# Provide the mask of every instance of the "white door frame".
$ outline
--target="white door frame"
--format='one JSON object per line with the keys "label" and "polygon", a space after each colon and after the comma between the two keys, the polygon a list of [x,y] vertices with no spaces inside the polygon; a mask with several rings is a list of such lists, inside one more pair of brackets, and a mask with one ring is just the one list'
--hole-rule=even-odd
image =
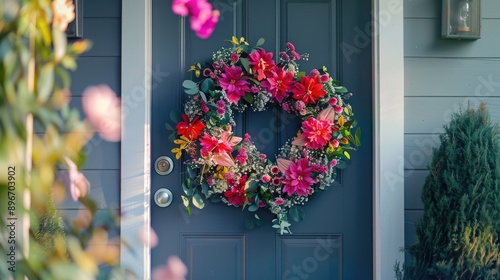
{"label": "white door frame", "polygon": [[[372,0],[373,84],[373,245],[373,280],[394,279],[393,268],[395,261],[403,261],[404,255],[399,251],[404,245],[404,180],[402,158],[404,151],[404,75],[403,20],[403,0]],[[151,82],[152,32],[151,22],[152,16],[152,0],[123,0],[122,5],[122,69],[121,82],[123,117],[123,127],[121,147],[121,209],[123,214],[121,220],[121,236],[127,245],[121,245],[121,265],[133,271],[141,279],[150,279],[150,250],[148,245],[137,242],[140,232],[150,232],[150,140]]]}

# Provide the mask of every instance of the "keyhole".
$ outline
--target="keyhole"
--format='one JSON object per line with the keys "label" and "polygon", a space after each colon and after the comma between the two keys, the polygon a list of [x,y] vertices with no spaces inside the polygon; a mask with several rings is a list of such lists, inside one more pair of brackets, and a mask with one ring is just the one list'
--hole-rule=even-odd
{"label": "keyhole", "polygon": [[173,169],[173,163],[172,159],[166,156],[161,156],[157,158],[155,162],[155,171],[160,175],[166,175],[170,174]]}

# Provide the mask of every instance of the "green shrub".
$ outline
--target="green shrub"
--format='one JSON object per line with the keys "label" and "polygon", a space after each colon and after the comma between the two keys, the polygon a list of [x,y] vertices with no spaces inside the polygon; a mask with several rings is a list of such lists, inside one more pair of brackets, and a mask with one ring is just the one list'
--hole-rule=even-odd
{"label": "green shrub", "polygon": [[477,110],[470,107],[466,110],[453,115],[449,125],[445,126],[445,132],[440,136],[441,146],[433,151],[433,159],[421,195],[424,206],[423,218],[416,224],[417,243],[407,249],[413,259],[413,264],[405,268],[404,275],[396,275],[401,279],[500,279],[499,265],[500,261],[500,165],[499,128],[490,121],[489,113],[484,102]]}

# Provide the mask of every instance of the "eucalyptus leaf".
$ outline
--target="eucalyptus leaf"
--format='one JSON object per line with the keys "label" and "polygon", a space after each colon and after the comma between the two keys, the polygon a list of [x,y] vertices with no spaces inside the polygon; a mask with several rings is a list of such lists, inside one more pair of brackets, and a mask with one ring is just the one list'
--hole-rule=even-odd
{"label": "eucalyptus leaf", "polygon": [[289,213],[292,219],[297,222],[301,222],[304,218],[305,214],[302,208],[296,205],[295,205],[290,208]]}
{"label": "eucalyptus leaf", "polygon": [[213,91],[215,89],[215,85],[212,79],[207,78],[202,81],[200,87],[201,91],[205,92],[203,93],[208,93],[209,91]]}
{"label": "eucalyptus leaf", "polygon": [[192,201],[193,205],[199,209],[203,209],[205,205],[205,204],[202,198],[199,194],[200,193],[195,193],[192,198]]}
{"label": "eucalyptus leaf", "polygon": [[194,191],[194,189],[189,187],[186,182],[184,182],[181,184],[184,192],[187,196],[192,196]]}
{"label": "eucalyptus leaf", "polygon": [[165,126],[167,130],[174,131],[174,129],[169,123],[165,123]]}
{"label": "eucalyptus leaf", "polygon": [[355,134],[355,144],[357,147],[361,146],[361,129],[358,127]]}
{"label": "eucalyptus leaf", "polygon": [[199,89],[197,88],[189,88],[184,90],[186,94],[190,95],[194,95],[198,93],[199,91]]}
{"label": "eucalyptus leaf", "polygon": [[247,180],[247,182],[245,184],[245,192],[248,193],[254,192],[258,187],[258,181],[256,180]]}
{"label": "eucalyptus leaf", "polygon": [[346,93],[348,92],[347,88],[340,86],[338,87],[333,87],[335,88],[335,92],[338,93]]}
{"label": "eucalyptus leaf", "polygon": [[249,206],[248,209],[250,212],[254,212],[258,210],[259,208],[259,206],[255,204],[253,204]]}
{"label": "eucalyptus leaf", "polygon": [[197,88],[197,84],[193,81],[191,80],[184,80],[182,84],[182,86],[186,89],[190,89]]}
{"label": "eucalyptus leaf", "polygon": [[259,38],[256,44],[256,47],[260,47],[260,46],[264,45],[265,41],[265,39],[263,38]]}
{"label": "eucalyptus leaf", "polygon": [[182,120],[181,115],[179,111],[172,110],[174,111],[170,111],[170,118],[174,123],[178,123]]}
{"label": "eucalyptus leaf", "polygon": [[207,98],[204,92],[203,91],[199,91],[200,96],[205,103],[209,103],[207,101]]}
{"label": "eucalyptus leaf", "polygon": [[255,220],[250,218],[251,219],[247,219],[245,222],[245,228],[248,230],[250,230],[254,228],[255,226]]}
{"label": "eucalyptus leaf", "polygon": [[205,182],[203,182],[202,185],[202,193],[206,196],[204,197],[208,197],[209,196],[208,192],[209,188],[208,184]]}

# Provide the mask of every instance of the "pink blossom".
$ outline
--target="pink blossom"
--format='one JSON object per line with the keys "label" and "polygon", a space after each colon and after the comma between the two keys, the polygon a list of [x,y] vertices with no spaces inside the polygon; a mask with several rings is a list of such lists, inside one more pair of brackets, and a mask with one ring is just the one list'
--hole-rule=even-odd
{"label": "pink blossom", "polygon": [[110,88],[106,85],[101,85],[99,86],[93,86],[86,88],[83,94],[83,109],[90,123],[97,129],[100,136],[105,140],[115,142],[121,140],[121,104],[120,100]]}
{"label": "pink blossom", "polygon": [[265,154],[259,154],[259,158],[263,161],[265,161],[267,159],[267,155]]}
{"label": "pink blossom", "polygon": [[267,89],[271,94],[271,96],[275,99],[280,103],[282,103],[283,99],[288,96],[289,89],[293,84],[294,74],[291,72],[286,72],[283,68],[274,67],[274,69],[268,73],[267,79],[260,84]]}
{"label": "pink blossom", "polygon": [[236,63],[239,59],[239,58],[238,54],[234,53],[232,53],[230,57],[230,60],[234,63]]}
{"label": "pink blossom", "polygon": [[219,108],[225,108],[225,104],[226,105],[224,101],[223,100],[219,100],[216,102],[216,106]]}
{"label": "pink blossom", "polygon": [[251,92],[254,93],[258,93],[260,91],[259,88],[255,85],[254,84],[251,88]]}
{"label": "pink blossom", "polygon": [[76,165],[73,161],[66,157],[65,156],[65,160],[68,166],[68,170],[64,173],[63,172],[62,178],[69,190],[71,196],[74,201],[78,201],[81,197],[85,197],[89,193],[90,187],[90,183],[82,173],[78,169]]}
{"label": "pink blossom", "polygon": [[235,66],[234,65],[230,67],[225,66],[225,72],[221,74],[219,81],[220,85],[226,92],[228,99],[231,103],[237,103],[246,93],[250,91],[249,84],[245,77],[243,76],[243,72],[241,67]]}
{"label": "pink blossom", "polygon": [[216,111],[218,115],[224,115],[225,113],[225,109],[223,108],[218,108]]}
{"label": "pink blossom", "polygon": [[259,200],[257,205],[262,208],[263,207],[267,206],[266,205],[264,201],[260,200]]}
{"label": "pink blossom", "polygon": [[278,197],[275,199],[275,203],[279,206],[280,206],[284,204],[284,199],[280,197]]}
{"label": "pink blossom", "polygon": [[244,204],[246,196],[245,189],[247,179],[247,175],[243,175],[238,181],[235,185],[234,185],[228,190],[224,192],[224,196],[228,199],[228,202],[235,206],[240,206]]}
{"label": "pink blossom", "polygon": [[313,164],[311,167],[312,172],[317,172],[323,174],[325,174],[326,173],[328,169],[325,165],[319,164]]}
{"label": "pink blossom", "polygon": [[338,147],[340,143],[339,141],[340,140],[334,139],[331,141],[331,145],[335,148],[337,148]]}
{"label": "pink blossom", "polygon": [[224,178],[228,181],[234,180],[234,173],[232,172],[227,172],[224,176]]}
{"label": "pink blossom", "polygon": [[271,168],[271,172],[274,176],[275,175],[279,174],[280,171],[278,166],[274,166]]}
{"label": "pink blossom", "polygon": [[212,10],[212,5],[206,0],[174,0],[172,4],[172,11],[176,14],[183,16],[191,15],[190,21],[190,25],[192,30],[196,32],[197,36],[204,39],[209,38],[215,28],[216,23],[219,21],[220,12],[217,10]]}
{"label": "pink blossom", "polygon": [[259,50],[255,51],[248,55],[248,59],[254,73],[257,73],[257,79],[260,81],[266,78],[266,74],[270,71],[272,70],[275,65],[273,58],[273,53],[271,52],[266,53],[266,51],[262,49],[257,49]]}
{"label": "pink blossom", "polygon": [[192,2],[192,0],[173,0],[172,7],[172,11],[176,14],[184,17],[188,15],[189,11],[187,4],[190,2]]}
{"label": "pink blossom", "polygon": [[282,107],[285,112],[290,112],[290,109],[289,104],[286,103],[282,103]]}
{"label": "pink blossom", "polygon": [[281,184],[281,178],[279,177],[274,177],[272,180],[272,184],[275,186],[280,186]]}
{"label": "pink blossom", "polygon": [[200,138],[200,143],[202,147],[200,154],[204,157],[211,157],[216,164],[223,166],[234,166],[234,163],[230,155],[232,151],[234,146],[238,144],[242,138],[234,136],[230,137],[229,136],[228,132],[224,131],[218,139],[206,133]]}
{"label": "pink blossom", "polygon": [[188,272],[187,268],[183,262],[176,256],[171,256],[167,261],[165,265],[160,267],[155,268],[152,273],[152,280],[185,280]]}
{"label": "pink blossom", "polygon": [[269,175],[265,174],[261,177],[261,180],[265,183],[269,183],[271,181],[271,177]]}
{"label": "pink blossom", "polygon": [[304,131],[301,136],[306,138],[307,140],[305,144],[306,148],[314,149],[318,150],[323,148],[329,141],[332,137],[332,123],[329,121],[321,119],[321,121],[315,118],[311,117],[306,119],[302,124]]}
{"label": "pink blossom", "polygon": [[247,158],[248,160],[248,155],[246,154],[246,150],[245,148],[241,148],[239,151],[239,153],[235,158],[236,162],[237,161],[242,165],[246,164]]}
{"label": "pink blossom", "polygon": [[286,52],[280,52],[279,55],[281,59],[285,61],[289,61],[290,59],[290,58]]}
{"label": "pink blossom", "polygon": [[333,97],[327,102],[332,106],[335,106],[338,102],[337,98]]}
{"label": "pink blossom", "polygon": [[251,138],[250,134],[246,133],[245,132],[244,138],[244,142],[248,143],[248,141],[249,143]]}
{"label": "pink blossom", "polygon": [[324,74],[320,76],[320,79],[322,83],[326,83],[328,82],[330,78],[328,74]]}
{"label": "pink blossom", "polygon": [[201,101],[201,110],[205,113],[209,112],[209,109],[205,102],[202,100]]}
{"label": "pink blossom", "polygon": [[296,60],[300,60],[300,55],[295,51],[291,51],[292,57]]}
{"label": "pink blossom", "polygon": [[143,244],[148,245],[151,247],[149,248],[153,248],[157,246],[159,241],[158,237],[155,231],[150,227],[146,227],[148,228],[143,228],[143,229],[139,231],[138,236],[139,239]]}
{"label": "pink blossom", "polygon": [[286,45],[287,48],[292,51],[295,51],[295,47],[291,42],[287,42]]}
{"label": "pink blossom", "polygon": [[309,75],[309,76],[314,77],[319,76],[320,74],[318,70],[316,69],[312,69]]}
{"label": "pink blossom", "polygon": [[343,109],[343,107],[342,106],[336,105],[334,108],[336,113],[342,113]]}
{"label": "pink blossom", "polygon": [[311,167],[309,166],[309,162],[307,158],[303,158],[294,163],[291,164],[289,169],[285,171],[285,178],[283,181],[284,185],[283,192],[287,193],[290,196],[294,194],[301,196],[308,196],[308,190],[315,181],[311,178]]}
{"label": "pink blossom", "polygon": [[335,167],[338,163],[338,160],[336,159],[334,159],[330,161],[330,165],[331,167]]}

